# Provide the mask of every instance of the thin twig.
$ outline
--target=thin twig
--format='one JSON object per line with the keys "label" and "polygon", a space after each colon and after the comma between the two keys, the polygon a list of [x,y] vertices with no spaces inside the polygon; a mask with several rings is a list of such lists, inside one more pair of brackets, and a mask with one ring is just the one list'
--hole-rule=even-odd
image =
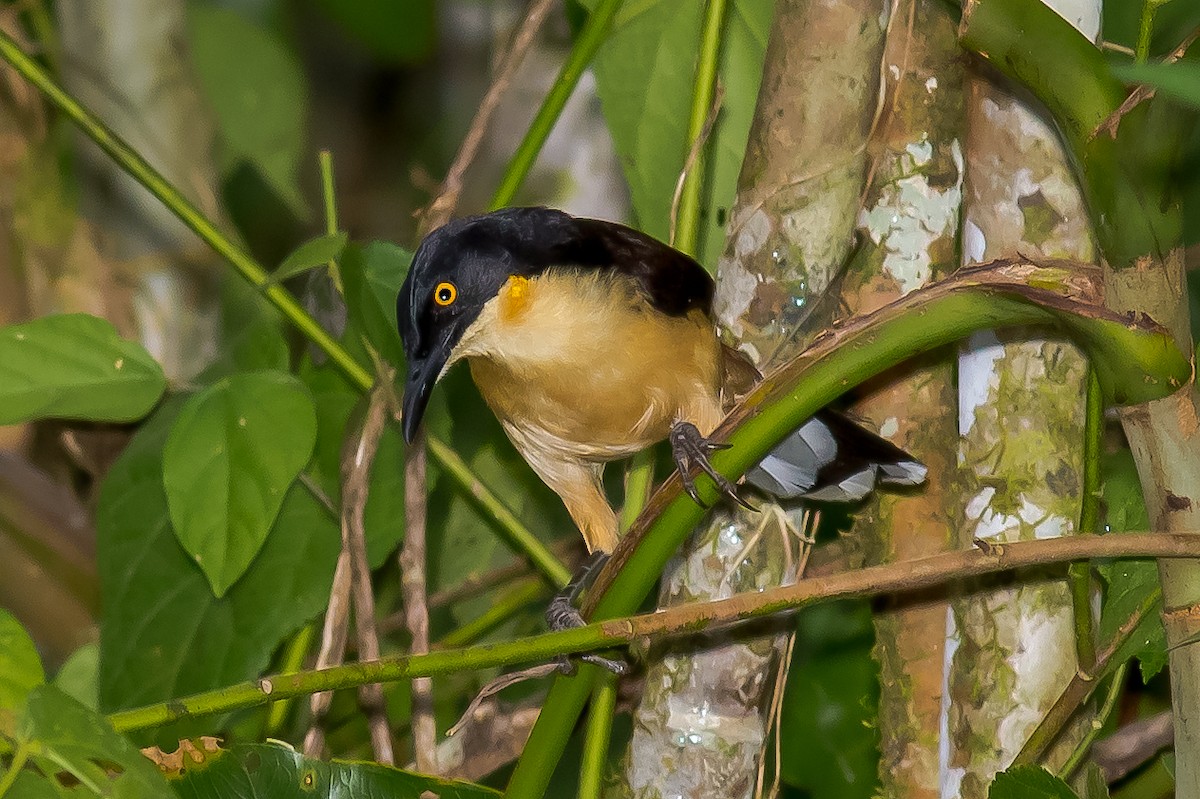
{"label": "thin twig", "polygon": [[[427,469],[424,437],[419,433],[408,452],[405,463],[405,536],[398,560],[401,577],[401,589],[406,625],[411,639],[410,651],[414,656],[429,653],[429,620],[426,579]],[[411,723],[415,758],[418,770],[427,773],[436,773],[436,731],[431,679],[425,677],[412,680]]]}
{"label": "thin twig", "polygon": [[446,223],[457,209],[467,171],[476,158],[491,120],[503,96],[510,86],[518,68],[531,47],[555,0],[532,0],[508,48],[497,67],[493,80],[482,101],[442,184],[440,193],[421,215],[421,230],[424,234]]}
{"label": "thin twig", "polygon": [[[367,556],[364,518],[369,493],[371,469],[391,411],[398,406],[393,387],[394,375],[389,368],[381,367],[379,381],[369,394],[367,413],[353,450],[344,454],[342,466],[342,508],[341,521],[343,545],[350,555],[352,578],[352,591],[358,655],[360,661],[377,660],[381,654],[375,620],[375,605],[371,581],[371,572]],[[366,710],[375,761],[394,766],[395,761],[382,685],[369,683],[359,688],[360,705]]]}
{"label": "thin twig", "polygon": [[[1135,87],[1117,109],[1108,116],[1091,134],[1090,138],[1094,138],[1104,132],[1115,140],[1121,120],[1138,105],[1154,97],[1156,93],[1155,89],[1143,84]],[[1190,33],[1173,51],[1164,58],[1163,63],[1173,63],[1181,59],[1187,51],[1200,37],[1200,27]]]}
{"label": "thin twig", "polygon": [[[322,628],[321,643],[315,667],[320,670],[342,663],[345,653],[351,589],[351,564],[348,550],[344,545],[337,560],[328,603]],[[332,691],[321,691],[312,695],[310,699],[310,725],[305,737],[302,749],[305,756],[315,758],[322,756],[324,747],[324,732],[322,724],[332,700]]]}
{"label": "thin twig", "polygon": [[437,652],[419,656],[393,656],[337,668],[266,677],[152,705],[111,714],[107,720],[120,732],[153,727],[184,717],[237,710],[293,696],[353,687],[369,682],[384,682],[503,666],[610,648],[647,637],[690,635],[741,622],[794,611],[818,603],[838,599],[900,594],[958,584],[967,579],[1089,558],[1200,558],[1200,536],[1193,532],[1168,533],[1128,533],[1046,539],[992,545],[987,548],[956,551],[857,569],[823,577],[812,577],[792,585],[741,594],[721,600],[685,604],[642,615],[619,618],[505,642]]}
{"label": "thin twig", "polygon": [[711,134],[724,102],[725,94],[724,84],[717,78],[714,95],[706,118],[700,133],[692,143],[686,159],[677,179],[670,210],[669,243],[675,245],[679,209],[685,184],[689,175],[696,165],[707,141]]}
{"label": "thin twig", "polygon": [[447,732],[447,737],[451,737],[458,733],[472,718],[482,702],[509,687],[529,680],[542,678],[559,671],[560,667],[558,662],[539,665],[502,675],[488,682],[477,694],[459,719]]}

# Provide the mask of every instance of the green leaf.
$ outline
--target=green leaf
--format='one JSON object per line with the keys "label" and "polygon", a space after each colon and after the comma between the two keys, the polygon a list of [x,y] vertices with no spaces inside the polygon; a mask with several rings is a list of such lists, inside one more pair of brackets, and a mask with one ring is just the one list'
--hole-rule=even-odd
{"label": "green leaf", "polygon": [[87,643],[77,649],[60,668],[54,679],[54,684],[62,691],[90,709],[95,710],[99,707],[98,691],[99,669],[99,646],[95,643]]}
{"label": "green leaf", "polygon": [[869,602],[847,601],[813,607],[799,614],[797,640],[783,704],[780,739],[782,776],[789,785],[808,790],[814,799],[867,799],[877,791],[879,754],[877,729],[872,722],[878,701],[878,668],[871,656],[874,635]]}
{"label": "green leaf", "polygon": [[[669,236],[671,206],[677,182],[692,143],[687,140],[687,121],[694,91],[694,76],[704,5],[693,0],[648,0],[627,4],[619,14],[609,38],[598,55],[595,67],[598,91],[630,189],[636,215],[641,228],[665,242]],[[701,262],[712,268],[724,245],[724,215],[733,201],[754,110],[774,3],[767,0],[732,0],[726,13],[718,72],[726,96],[706,150],[702,238],[699,254]]]}
{"label": "green leaf", "polygon": [[0,361],[3,365],[4,379],[0,381],[0,425],[14,424],[43,418],[66,418],[110,422],[127,422],[142,418],[157,403],[166,387],[166,379],[160,367],[139,343],[123,339],[109,322],[86,313],[43,317],[27,323],[0,328]]}
{"label": "green leaf", "polygon": [[281,507],[286,492],[312,454],[316,433],[315,411],[306,387],[292,376],[276,371],[232,375],[189,399],[178,416],[164,449],[163,478],[172,523],[181,544],[205,572],[215,595],[221,597],[244,572],[261,547]]}
{"label": "green leaf", "polygon": [[989,789],[988,799],[1079,799],[1078,795],[1063,781],[1039,766],[1019,766],[997,774]]}
{"label": "green leaf", "polygon": [[203,93],[213,112],[220,137],[227,151],[226,177],[243,160],[253,164],[277,193],[299,215],[306,215],[306,205],[299,188],[298,178],[305,137],[305,123],[308,101],[303,73],[297,59],[275,36],[247,21],[241,14],[212,4],[198,3],[189,5],[190,55]]}
{"label": "green leaf", "polygon": [[[162,449],[182,402],[178,397],[165,404],[137,433],[107,475],[101,489],[97,511],[98,561],[103,603],[100,646],[100,706],[107,711],[143,705],[250,679],[261,673],[279,643],[326,606],[340,542],[337,524],[304,487],[294,483],[259,555],[239,581],[220,599],[214,597],[202,572],[181,548],[171,527],[162,480]],[[204,720],[183,728],[184,735],[211,731],[211,722]]]}
{"label": "green leaf", "polygon": [[501,794],[493,789],[470,783],[418,774],[375,763],[308,759],[283,743],[259,744],[239,744],[227,749],[200,750],[206,756],[198,762],[191,760],[181,774],[170,775],[169,780],[177,795],[185,799],[230,796],[312,799],[316,798],[389,797],[396,799],[419,799],[426,790],[441,799],[493,799]]}
{"label": "green leaf", "polygon": [[280,314],[256,289],[237,277],[231,276],[221,284],[221,338],[218,356],[197,379],[200,384],[208,384],[236,372],[283,370],[288,368],[290,356]]}
{"label": "green leaf", "polygon": [[412,253],[388,242],[375,241],[363,246],[353,244],[347,247],[340,265],[346,302],[350,320],[384,359],[398,369],[404,365],[403,349],[398,332],[396,314],[396,298],[412,259]]}
{"label": "green leaf", "polygon": [[41,661],[33,642],[20,622],[7,610],[0,608],[0,734],[12,734],[15,722],[15,713],[23,704],[30,690],[46,681]]}
{"label": "green leaf", "polygon": [[308,240],[291,252],[271,275],[272,282],[282,282],[317,267],[321,267],[340,257],[348,241],[348,236],[344,231],[332,234],[327,234]]}
{"label": "green leaf", "polygon": [[27,698],[19,733],[19,743],[27,746],[33,751],[33,759],[49,782],[58,787],[57,773],[61,771],[67,772],[95,795],[120,797],[124,799],[158,799],[170,795],[166,781],[153,764],[147,759],[125,738],[114,731],[104,718],[52,685],[41,685],[33,689]]}
{"label": "green leaf", "polygon": [[400,4],[392,0],[356,0],[349,2],[342,0],[319,0],[320,7],[347,32],[379,58],[394,63],[405,64],[423,60],[432,55],[436,41],[436,28],[437,16],[434,0],[408,0]]}
{"label": "green leaf", "polygon": [[1200,62],[1182,60],[1172,63],[1127,64],[1113,66],[1113,73],[1116,77],[1128,83],[1141,83],[1154,88],[1159,95],[1166,96],[1195,108],[1200,108]]}
{"label": "green leaf", "polygon": [[[1097,565],[1097,570],[1106,584],[1098,629],[1102,647],[1112,639],[1121,625],[1151,596],[1159,597],[1155,608],[1161,608],[1161,594],[1158,571],[1154,562],[1143,560],[1117,560]],[[1105,457],[1103,464],[1103,498],[1107,513],[1106,526],[1109,533],[1148,530],[1149,522],[1133,457],[1127,449]],[[1138,658],[1143,681],[1148,681],[1167,664],[1166,636],[1159,612],[1155,610],[1148,614],[1111,660],[1111,668],[1134,657]]]}

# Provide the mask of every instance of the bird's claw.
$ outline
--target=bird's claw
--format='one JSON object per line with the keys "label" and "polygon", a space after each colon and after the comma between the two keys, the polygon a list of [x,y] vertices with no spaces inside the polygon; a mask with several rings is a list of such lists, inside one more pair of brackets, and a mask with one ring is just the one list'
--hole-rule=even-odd
{"label": "bird's claw", "polygon": [[715,442],[703,436],[695,426],[689,422],[679,422],[672,428],[669,438],[675,463],[686,493],[701,507],[707,509],[708,505],[701,499],[696,489],[692,472],[693,464],[713,480],[721,494],[748,510],[755,511],[754,507],[739,496],[735,485],[713,467],[709,458],[711,452],[730,448],[729,444]]}
{"label": "bird's claw", "polygon": [[[584,587],[592,581],[607,558],[603,553],[597,552],[563,590],[554,596],[546,609],[545,616],[548,628],[552,631],[559,631],[581,627],[586,624],[580,612],[573,604]],[[557,658],[559,672],[570,677],[575,673],[575,660],[587,662],[605,669],[619,676],[629,673],[631,667],[623,660],[607,658],[593,653],[585,653],[571,656],[563,655]]]}

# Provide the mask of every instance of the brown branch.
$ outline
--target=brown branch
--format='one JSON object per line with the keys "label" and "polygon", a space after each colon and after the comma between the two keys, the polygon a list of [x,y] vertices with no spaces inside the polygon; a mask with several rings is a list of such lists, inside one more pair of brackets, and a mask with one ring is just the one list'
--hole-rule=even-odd
{"label": "brown branch", "polygon": [[[315,666],[317,670],[328,668],[343,662],[345,654],[351,590],[351,563],[348,549],[343,540],[343,546],[337,560],[328,603],[323,624],[321,644]],[[317,758],[322,756],[325,743],[323,721],[332,701],[332,691],[313,693],[309,700],[311,719],[303,744],[302,750],[306,757]]]}
{"label": "brown branch", "polygon": [[[1091,134],[1090,138],[1094,138],[1104,132],[1115,140],[1121,119],[1137,106],[1155,96],[1157,90],[1143,84],[1135,87],[1117,109],[1108,116]],[[1191,46],[1200,36],[1200,27],[1193,31],[1164,59],[1163,63],[1174,63],[1183,57]]]}
{"label": "brown branch", "polygon": [[448,221],[457,208],[467,170],[476,158],[488,126],[499,104],[553,5],[555,0],[532,0],[510,46],[501,60],[492,83],[485,95],[455,158],[448,170],[439,195],[421,215],[420,228],[422,235],[444,224]]}
{"label": "brown branch", "polygon": [[[426,578],[427,464],[423,434],[418,434],[408,452],[405,464],[405,537],[398,560],[401,577],[401,590],[405,616],[405,624],[411,637],[410,652],[415,655],[428,653],[430,644]],[[436,774],[436,731],[431,679],[425,677],[412,680],[411,722],[414,751],[418,771]]]}
{"label": "brown branch", "polygon": [[816,577],[788,586],[734,596],[726,599],[678,606],[645,615],[601,622],[595,625],[602,631],[602,644],[652,637],[710,630],[714,627],[795,610],[822,601],[853,597],[868,597],[933,588],[955,581],[1025,568],[1093,558],[1200,558],[1200,535],[1189,533],[1123,533],[1016,542],[1008,544],[989,543],[986,548],[944,553],[927,557],[869,567],[825,577]]}
{"label": "brown branch", "polygon": [[[375,605],[371,582],[371,575],[366,549],[364,518],[369,493],[371,469],[392,408],[397,405],[392,386],[394,377],[390,369],[382,369],[379,381],[369,395],[367,412],[354,449],[343,458],[342,469],[343,482],[341,524],[344,547],[349,554],[352,578],[351,582],[358,653],[359,661],[378,660],[381,654],[375,620]],[[360,703],[367,714],[374,755],[377,762],[394,765],[395,760],[382,685],[370,684],[359,688]]]}

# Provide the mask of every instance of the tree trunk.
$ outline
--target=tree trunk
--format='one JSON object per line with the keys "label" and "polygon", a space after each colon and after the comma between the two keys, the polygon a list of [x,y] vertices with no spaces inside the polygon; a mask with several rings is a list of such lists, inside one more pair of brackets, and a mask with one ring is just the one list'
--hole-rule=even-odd
{"label": "tree trunk", "polygon": [[[964,347],[959,362],[960,477],[963,493],[961,547],[969,546],[973,538],[1001,542],[1074,534],[1081,509],[1087,363],[1073,344],[1028,330],[976,334]],[[983,797],[994,774],[1007,767],[1078,667],[1071,591],[1065,580],[1023,580],[1009,588],[974,594],[955,602],[947,644],[950,653],[942,768],[943,796]],[[1012,86],[990,74],[971,79],[967,103],[968,125],[963,263],[972,264],[1009,256],[1094,261],[1096,253],[1085,205],[1062,144],[1040,108]],[[1055,9],[1091,38],[1098,34],[1100,6],[1095,0],[1058,1]],[[1047,766],[1060,766],[1082,734],[1086,711],[1049,752]]]}
{"label": "tree trunk", "polygon": [[[889,23],[883,66],[885,93],[871,150],[873,173],[858,224],[867,246],[840,291],[850,313],[866,313],[949,274],[958,266],[956,245],[963,184],[963,56],[956,38],[956,22],[938,0],[906,0],[898,5]],[[952,518],[957,497],[953,480],[958,437],[951,352],[944,350],[873,380],[853,409],[929,467],[929,480],[917,493],[880,495],[856,517],[852,534],[861,538],[870,562],[915,558],[953,549],[957,543]],[[949,603],[942,598],[907,597],[877,611],[875,656],[880,666],[879,728],[881,755],[879,775],[883,796],[935,798],[939,793],[938,745],[944,682],[944,649]]]}

